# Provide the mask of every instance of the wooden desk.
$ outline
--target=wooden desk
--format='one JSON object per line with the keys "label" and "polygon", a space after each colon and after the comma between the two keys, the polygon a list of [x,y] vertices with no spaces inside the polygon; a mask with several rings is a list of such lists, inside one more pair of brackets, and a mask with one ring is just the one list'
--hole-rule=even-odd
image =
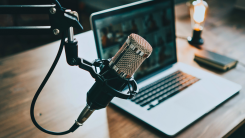
{"label": "wooden desk", "polygon": [[[40,132],[31,122],[29,114],[30,104],[35,92],[46,74],[53,60],[58,49],[58,41],[50,44],[9,57],[0,60],[0,137],[54,137]],[[85,96],[86,91],[89,89],[93,82],[88,73],[75,67],[71,67],[66,64],[64,52],[52,76],[37,102],[35,110],[38,122],[44,127],[55,131],[66,130],[74,121],[86,103]],[[193,61],[194,53],[197,49],[190,46],[185,40],[177,38],[177,44],[178,60],[180,61],[216,74],[242,85],[243,87],[239,94],[235,96],[199,120],[176,136],[180,138],[205,138],[226,137],[244,123],[245,115],[245,68],[239,64],[236,68],[227,72],[223,73],[203,68]],[[166,137],[165,135],[145,124],[119,109],[109,105],[107,112],[108,126],[104,118],[103,110],[95,112],[83,127],[79,128],[75,133],[64,136],[65,137],[99,137],[104,137],[119,138],[129,138],[127,137],[139,138]],[[236,29],[226,20],[216,20],[215,15],[216,11],[210,7],[210,15],[207,24],[206,29],[203,33],[203,37],[205,41],[204,47],[211,50],[236,58],[239,58],[241,62],[245,62],[243,42],[245,40],[242,35],[244,28]],[[91,61],[96,58],[95,47],[86,47],[94,45],[92,32],[90,31],[76,36],[79,42],[79,56]],[[187,36],[191,34],[191,30],[187,10],[183,13],[184,5],[178,5],[176,8],[176,28],[177,35]],[[224,9],[229,3],[218,9],[222,12],[223,7]],[[89,128],[87,123],[95,125]],[[95,117],[101,117],[101,120]],[[102,117],[98,114],[102,113]],[[109,135],[107,128],[109,127]],[[84,81],[85,77],[88,80]]]}

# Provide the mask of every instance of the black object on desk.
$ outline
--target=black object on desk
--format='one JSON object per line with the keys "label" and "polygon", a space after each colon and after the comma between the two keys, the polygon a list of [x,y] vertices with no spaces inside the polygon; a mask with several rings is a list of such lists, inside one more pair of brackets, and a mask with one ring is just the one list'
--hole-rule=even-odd
{"label": "black object on desk", "polygon": [[236,67],[236,66],[238,62],[237,60],[230,58],[226,56],[222,55],[206,50],[202,49],[204,50],[201,50],[195,53],[195,58],[194,60],[196,61],[204,64],[215,68],[223,71],[226,71],[232,68]]}

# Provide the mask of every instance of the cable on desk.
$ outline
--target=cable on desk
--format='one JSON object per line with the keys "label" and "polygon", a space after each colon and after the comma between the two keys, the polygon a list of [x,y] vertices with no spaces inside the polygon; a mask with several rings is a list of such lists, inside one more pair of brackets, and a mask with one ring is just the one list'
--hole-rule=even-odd
{"label": "cable on desk", "polygon": [[65,32],[64,34],[63,32],[62,37],[59,49],[55,59],[50,69],[45,77],[43,81],[39,87],[36,93],[35,94],[31,104],[30,113],[32,121],[37,128],[42,131],[49,134],[56,135],[62,135],[67,134],[74,131],[78,126],[75,123],[69,130],[61,132],[55,132],[47,130],[41,127],[36,121],[34,114],[34,107],[37,99],[43,88],[51,75],[57,64],[61,55],[63,48],[66,36]]}

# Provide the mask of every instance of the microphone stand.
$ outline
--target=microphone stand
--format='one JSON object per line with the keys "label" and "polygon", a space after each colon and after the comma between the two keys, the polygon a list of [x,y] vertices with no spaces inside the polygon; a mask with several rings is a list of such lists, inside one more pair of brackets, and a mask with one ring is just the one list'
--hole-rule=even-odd
{"label": "microphone stand", "polygon": [[[98,59],[93,61],[92,63],[84,59],[78,57],[78,47],[76,39],[73,38],[73,29],[74,28],[70,27],[68,33],[68,39],[65,43],[65,47],[66,57],[67,63],[72,66],[78,65],[81,69],[88,71],[91,75],[96,81],[96,82],[92,87],[87,94],[87,104],[75,122],[74,126],[71,128],[76,129],[84,123],[94,111],[103,108],[105,108],[112,99],[114,97],[118,97],[124,99],[131,99],[138,91],[137,85],[136,81],[132,78],[129,79],[125,81],[128,84],[129,90],[128,94],[124,94],[108,85],[108,81],[112,81],[117,78],[113,78],[109,80],[106,79],[101,75],[95,71],[97,67],[101,69],[104,67],[109,65],[109,60],[102,60]],[[102,85],[106,85],[107,91],[108,92],[101,92],[100,87]],[[132,90],[130,89],[130,85],[132,86]],[[95,70],[93,68],[94,65]],[[99,98],[99,103],[98,101]]]}
{"label": "microphone stand", "polygon": [[[98,73],[96,68],[98,67],[101,69],[109,66],[109,60],[103,60],[97,59],[92,62],[86,60],[78,57],[78,43],[76,39],[74,39],[73,27],[83,29],[82,25],[78,22],[78,13],[67,9],[63,8],[57,0],[53,0],[55,4],[45,5],[0,5],[0,14],[49,14],[49,17],[51,26],[22,26],[4,27],[0,27],[0,35],[9,35],[13,34],[18,35],[28,35],[45,34],[49,34],[58,35],[62,33],[62,37],[60,46],[56,57],[51,67],[37,91],[34,96],[33,100],[31,104],[30,113],[32,121],[37,128],[46,133],[54,135],[62,135],[67,134],[74,131],[85,122],[90,115],[96,110],[106,107],[113,97],[118,97],[124,99],[131,99],[138,91],[137,84],[133,77],[127,80],[121,80],[128,84],[129,90],[128,94],[121,93],[121,91],[115,89],[108,84],[108,82],[119,78],[106,79]],[[63,49],[63,45],[65,49],[67,63],[71,66],[76,66],[89,72],[96,82],[92,87],[87,94],[87,104],[77,119],[74,124],[69,130],[61,132],[53,132],[45,129],[40,126],[36,121],[34,114],[34,109],[36,101],[43,88],[51,75],[61,55]],[[105,92],[100,90],[99,86],[103,86],[106,90]],[[68,39],[69,40],[65,41],[66,35],[66,31]]]}

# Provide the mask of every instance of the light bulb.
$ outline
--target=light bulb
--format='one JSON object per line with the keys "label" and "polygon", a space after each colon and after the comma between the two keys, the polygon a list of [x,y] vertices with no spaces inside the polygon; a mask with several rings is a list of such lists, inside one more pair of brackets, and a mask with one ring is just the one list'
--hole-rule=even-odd
{"label": "light bulb", "polygon": [[197,1],[193,1],[190,7],[191,21],[192,27],[193,29],[198,31],[199,30],[203,30],[204,23],[206,18],[205,18],[207,13],[208,5],[205,1],[201,0],[195,0]]}
{"label": "light bulb", "polygon": [[190,9],[191,23],[193,31],[193,36],[187,38],[188,41],[191,45],[198,46],[203,44],[203,39],[201,37],[201,33],[203,29],[205,20],[207,15],[208,5],[205,1],[201,0],[194,0],[190,5]]}
{"label": "light bulb", "polygon": [[200,6],[196,6],[194,7],[194,11],[193,18],[196,23],[200,23],[204,21],[206,8],[204,7],[206,6],[201,5]]}

